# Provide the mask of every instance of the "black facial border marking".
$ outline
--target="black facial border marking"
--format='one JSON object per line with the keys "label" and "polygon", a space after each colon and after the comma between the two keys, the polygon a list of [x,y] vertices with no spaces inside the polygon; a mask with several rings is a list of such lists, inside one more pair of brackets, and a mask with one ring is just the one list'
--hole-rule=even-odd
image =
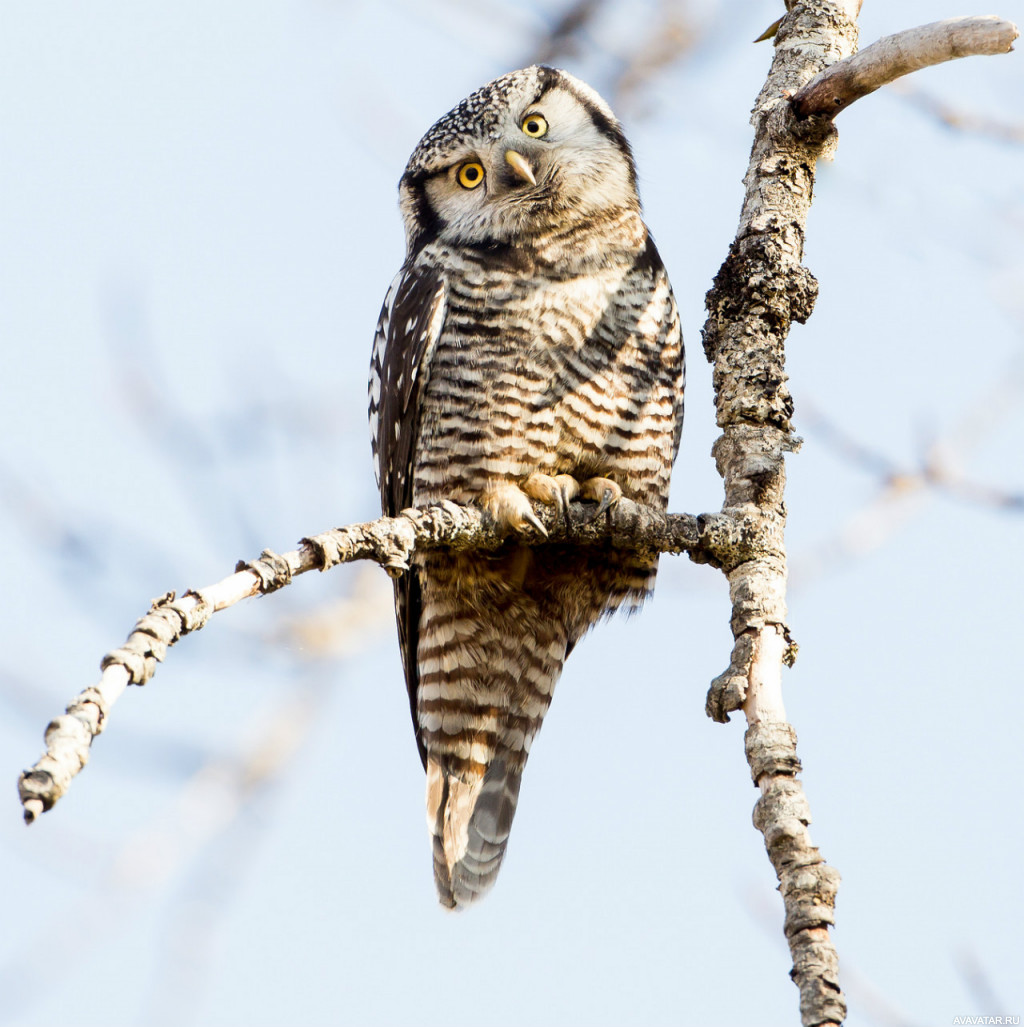
{"label": "black facial border marking", "polygon": [[410,240],[408,259],[412,258],[425,246],[438,237],[444,226],[443,220],[433,208],[426,193],[425,182],[431,175],[425,172],[404,175],[400,183],[400,190],[406,193],[411,199],[415,214],[415,221],[418,230],[414,239]]}

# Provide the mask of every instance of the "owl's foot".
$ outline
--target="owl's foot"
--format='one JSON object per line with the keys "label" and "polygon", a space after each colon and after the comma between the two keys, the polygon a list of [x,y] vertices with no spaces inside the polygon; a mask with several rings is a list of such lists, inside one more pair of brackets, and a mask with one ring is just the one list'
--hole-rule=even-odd
{"label": "owl's foot", "polygon": [[577,499],[597,505],[584,513],[584,523],[591,523],[622,499],[622,491],[619,485],[608,478],[594,477],[581,483],[567,473],[552,476],[539,472],[533,472],[521,487],[510,481],[494,482],[488,487],[479,500],[479,504],[499,527],[522,534],[531,530],[543,537],[548,537],[548,532],[533,510],[530,500],[535,500],[556,508],[559,519],[563,521],[567,518],[569,504]]}
{"label": "owl's foot", "polygon": [[592,511],[588,511],[586,518],[586,523],[591,523],[622,499],[622,491],[620,486],[610,479],[601,477],[593,477],[583,482],[579,488],[579,495],[581,499],[598,503],[597,507]]}
{"label": "owl's foot", "polygon": [[569,503],[580,494],[580,485],[571,475],[563,474],[552,476],[539,472],[535,472],[529,476],[522,489],[528,497],[548,505],[556,507],[560,520],[565,520]]}
{"label": "owl's foot", "polygon": [[480,498],[479,504],[497,525],[506,530],[511,530],[521,534],[531,529],[546,539],[548,533],[543,524],[537,517],[533,510],[527,493],[516,484],[507,481],[491,483]]}

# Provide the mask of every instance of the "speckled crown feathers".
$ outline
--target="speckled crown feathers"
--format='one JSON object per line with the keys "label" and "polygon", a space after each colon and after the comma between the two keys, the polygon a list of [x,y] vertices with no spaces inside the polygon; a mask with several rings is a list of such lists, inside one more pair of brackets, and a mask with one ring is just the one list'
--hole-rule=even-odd
{"label": "speckled crown feathers", "polygon": [[450,153],[465,143],[466,135],[497,136],[504,112],[517,101],[525,108],[557,83],[575,94],[585,103],[593,106],[617,129],[618,123],[610,107],[595,90],[567,72],[542,65],[534,65],[504,75],[480,87],[435,123],[421,139],[414,150],[405,170],[403,179],[409,179],[445,166]]}

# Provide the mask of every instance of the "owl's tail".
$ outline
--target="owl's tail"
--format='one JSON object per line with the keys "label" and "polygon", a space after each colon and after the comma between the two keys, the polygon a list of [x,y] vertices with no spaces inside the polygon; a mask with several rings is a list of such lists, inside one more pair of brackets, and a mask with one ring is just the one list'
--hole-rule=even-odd
{"label": "owl's tail", "polygon": [[462,907],[476,900],[494,884],[505,852],[517,803],[521,779],[521,766],[517,770],[505,759],[496,759],[481,773],[457,774],[445,769],[440,760],[428,756],[427,773],[427,820],[432,834],[435,881],[441,903],[450,908]]}
{"label": "owl's tail", "polygon": [[503,559],[426,558],[418,648],[417,727],[426,757],[427,820],[432,839],[435,876],[440,902],[454,909],[474,902],[494,884],[506,850],[528,753],[549,706],[569,648],[568,632],[561,608],[540,590],[528,591],[532,552],[520,549]]}

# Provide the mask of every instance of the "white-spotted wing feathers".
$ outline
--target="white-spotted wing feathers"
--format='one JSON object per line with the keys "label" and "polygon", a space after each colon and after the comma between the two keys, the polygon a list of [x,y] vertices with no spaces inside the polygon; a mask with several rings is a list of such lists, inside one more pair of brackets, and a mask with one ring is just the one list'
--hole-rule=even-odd
{"label": "white-spotted wing feathers", "polygon": [[431,354],[441,333],[446,309],[446,293],[444,281],[436,271],[413,264],[405,266],[391,284],[382,307],[375,335],[369,375],[369,415],[375,471],[385,514],[392,516],[411,503],[411,464],[416,432],[417,398],[425,388],[429,375]]}

